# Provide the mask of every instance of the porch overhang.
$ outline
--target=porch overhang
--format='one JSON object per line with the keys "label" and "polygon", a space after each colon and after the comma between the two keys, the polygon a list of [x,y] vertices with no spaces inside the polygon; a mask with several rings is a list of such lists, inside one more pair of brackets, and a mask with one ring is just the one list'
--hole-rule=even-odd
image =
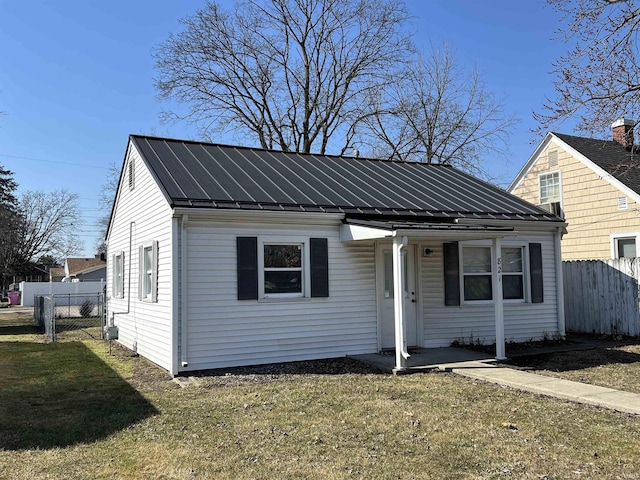
{"label": "porch overhang", "polygon": [[518,235],[513,226],[503,225],[461,224],[456,222],[451,223],[415,222],[400,222],[393,220],[374,220],[346,219],[341,228],[341,242],[376,240],[398,236],[405,236],[415,238],[435,238],[443,240],[467,240],[500,238]]}
{"label": "porch overhang", "polygon": [[[492,257],[495,264],[491,271],[496,335],[496,359],[505,359],[504,319],[502,287],[502,272],[501,243],[503,238],[517,236],[518,233],[513,225],[479,224],[458,223],[455,218],[448,222],[423,222],[409,221],[352,219],[346,218],[341,228],[341,242],[388,239],[392,241],[393,249],[393,276],[394,292],[404,292],[404,264],[403,257],[410,239],[437,239],[443,241],[492,240]],[[393,371],[400,372],[406,369],[409,356],[406,339],[405,299],[403,295],[394,295],[394,301],[396,366]]]}

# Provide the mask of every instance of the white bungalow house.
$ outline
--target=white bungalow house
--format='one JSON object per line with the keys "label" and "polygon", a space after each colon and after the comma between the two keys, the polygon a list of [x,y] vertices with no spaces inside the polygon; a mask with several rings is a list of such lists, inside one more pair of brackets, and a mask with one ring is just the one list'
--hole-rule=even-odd
{"label": "white bungalow house", "polygon": [[175,375],[194,370],[335,357],[395,349],[396,369],[403,370],[411,347],[431,348],[449,346],[453,340],[496,343],[496,356],[503,359],[505,341],[523,341],[564,334],[560,241],[566,225],[563,220],[498,188],[448,166],[281,152],[133,135],[129,139],[107,235],[108,259],[108,322],[118,327],[119,341]]}

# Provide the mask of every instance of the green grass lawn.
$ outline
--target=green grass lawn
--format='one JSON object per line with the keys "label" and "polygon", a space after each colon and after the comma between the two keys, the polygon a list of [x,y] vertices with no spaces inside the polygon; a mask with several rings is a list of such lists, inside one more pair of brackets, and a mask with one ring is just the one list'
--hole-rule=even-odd
{"label": "green grass lawn", "polygon": [[567,479],[640,479],[640,418],[540,397],[445,374],[423,374],[395,377],[371,372],[347,360],[302,363],[280,368],[245,369],[217,376],[199,376],[186,388],[178,387],[162,370],[120,348],[110,357],[106,343],[98,341],[65,341],[48,345],[28,324],[0,313],[0,479],[340,479],[453,479],[494,478]]}

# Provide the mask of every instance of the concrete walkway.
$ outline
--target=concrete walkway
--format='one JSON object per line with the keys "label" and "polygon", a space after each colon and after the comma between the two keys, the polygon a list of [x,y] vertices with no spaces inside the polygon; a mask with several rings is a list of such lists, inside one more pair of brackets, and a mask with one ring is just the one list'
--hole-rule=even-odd
{"label": "concrete walkway", "polygon": [[[458,348],[448,347],[449,348],[422,349],[412,354],[408,361],[407,370],[400,372],[394,372],[395,357],[391,355],[368,354],[351,356],[357,360],[389,373],[415,373],[433,370],[442,370],[475,379],[506,386],[521,390],[580,403],[598,406],[622,412],[640,415],[640,394],[633,393],[521,371],[499,365],[490,355]],[[571,350],[579,349],[574,346]]]}
{"label": "concrete walkway", "polygon": [[626,392],[604,387],[535,374],[504,367],[488,364],[484,362],[471,361],[439,365],[440,369],[471,378],[557,398],[606,408],[617,411],[640,415],[640,394]]}

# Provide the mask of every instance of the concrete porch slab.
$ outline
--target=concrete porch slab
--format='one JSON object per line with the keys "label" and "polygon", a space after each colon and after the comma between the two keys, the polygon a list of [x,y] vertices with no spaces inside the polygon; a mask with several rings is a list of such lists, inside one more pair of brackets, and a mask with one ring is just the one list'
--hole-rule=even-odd
{"label": "concrete porch slab", "polygon": [[487,366],[487,364],[477,362],[490,362],[496,360],[493,356],[479,352],[453,347],[441,347],[443,348],[423,349],[419,349],[413,353],[407,361],[407,369],[401,372],[395,372],[395,355],[392,353],[352,355],[350,358],[372,366],[382,371],[390,373],[414,373],[436,369],[448,369],[448,366],[455,366],[459,367],[461,363],[472,362],[476,362],[478,366]]}

